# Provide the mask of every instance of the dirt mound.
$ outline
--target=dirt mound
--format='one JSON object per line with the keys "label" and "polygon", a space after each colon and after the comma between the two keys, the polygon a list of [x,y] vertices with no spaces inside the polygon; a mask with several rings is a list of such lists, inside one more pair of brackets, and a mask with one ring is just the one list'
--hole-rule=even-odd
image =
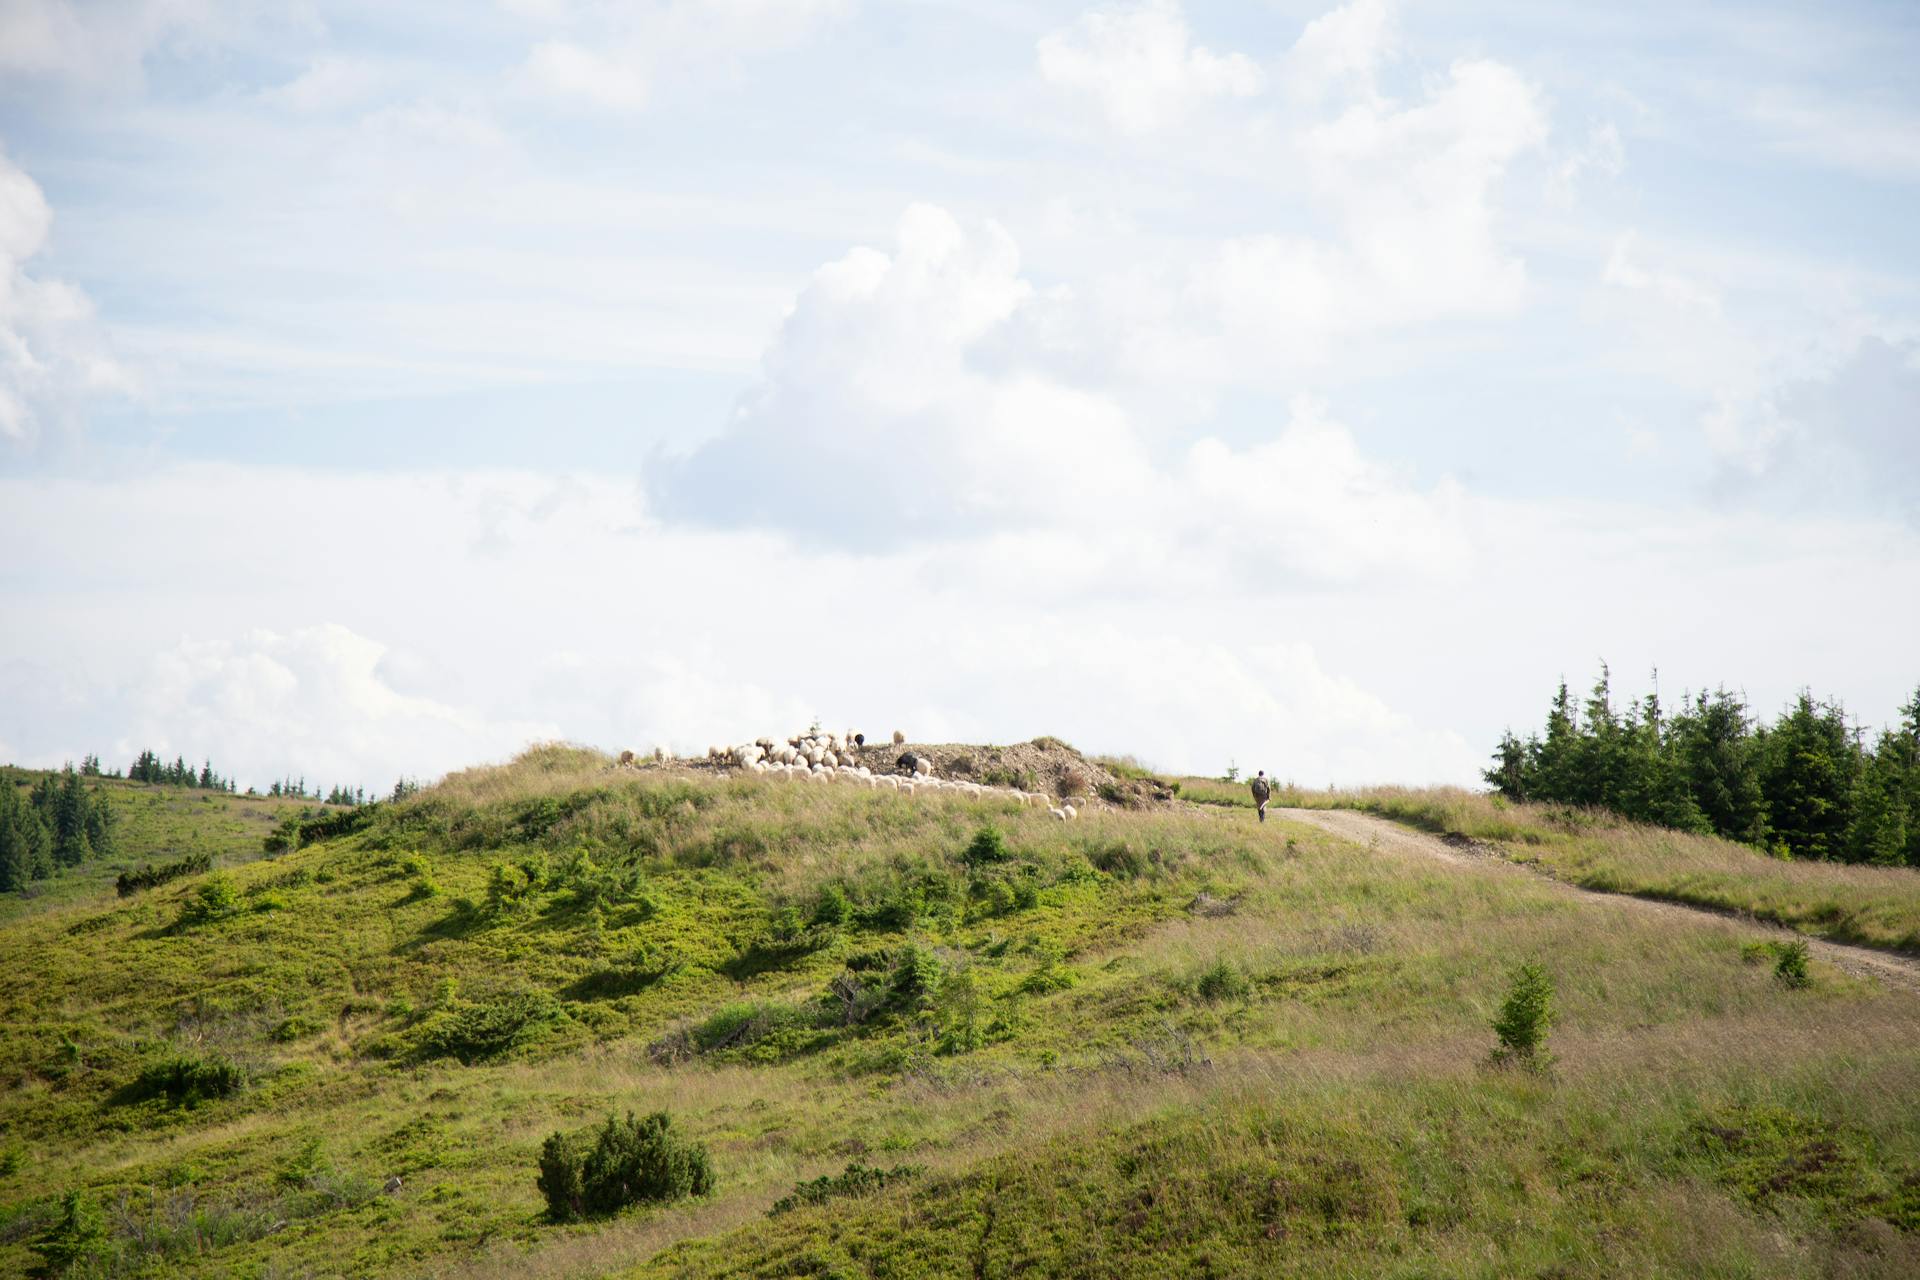
{"label": "dirt mound", "polygon": [[1007,745],[941,744],[867,745],[859,761],[878,771],[897,771],[900,758],[909,755],[930,760],[936,776],[1037,792],[1077,803],[1096,800],[1120,807],[1140,807],[1173,802],[1173,792],[1154,778],[1120,777],[1060,739],[1041,737],[1030,742]]}

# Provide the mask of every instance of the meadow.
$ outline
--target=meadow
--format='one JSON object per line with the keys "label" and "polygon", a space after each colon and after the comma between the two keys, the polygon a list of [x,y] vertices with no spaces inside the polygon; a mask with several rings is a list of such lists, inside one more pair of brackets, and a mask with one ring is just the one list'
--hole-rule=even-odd
{"label": "meadow", "polygon": [[[86,1275],[405,1276],[1913,1275],[1920,1266],[1920,994],[1814,965],[1808,986],[1781,983],[1737,918],[1668,919],[1571,896],[1546,877],[1481,874],[1220,804],[1097,810],[1070,824],[1000,800],[613,768],[595,752],[547,746],[503,767],[469,770],[400,803],[327,816],[297,847],[119,898],[104,881],[0,922],[0,1272]],[[629,1111],[663,1111],[712,1154],[711,1195],[579,1222],[550,1222],[533,1177],[542,1140]],[[1552,976],[1558,1018],[1539,1062],[1497,1063],[1491,1022],[1517,966],[1532,960]],[[1634,866],[1641,835],[1595,824],[1564,836]],[[1905,882],[1833,881],[1897,921]],[[1489,828],[1463,835],[1573,854]],[[1480,819],[1407,811],[1425,826]]]}

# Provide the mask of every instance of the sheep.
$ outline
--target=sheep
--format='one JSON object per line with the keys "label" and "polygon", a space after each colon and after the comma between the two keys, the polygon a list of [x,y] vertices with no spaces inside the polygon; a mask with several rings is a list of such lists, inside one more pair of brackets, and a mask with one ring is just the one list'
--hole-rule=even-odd
{"label": "sheep", "polygon": [[917,757],[914,766],[916,772],[923,777],[930,777],[932,773],[932,762],[924,757]]}
{"label": "sheep", "polygon": [[1052,816],[1062,821],[1067,821],[1067,813],[1060,808],[1050,806],[1049,811]]}
{"label": "sheep", "polygon": [[663,763],[669,758],[667,749],[663,746],[656,746],[652,753],[654,761]]}
{"label": "sheep", "polygon": [[907,741],[906,737],[902,731],[896,729],[892,734],[892,739],[893,745],[897,746],[904,745]]}
{"label": "sheep", "polygon": [[1066,819],[1071,820],[1076,819],[1078,815],[1077,809],[1072,804],[1063,804],[1062,809],[1063,815]]}

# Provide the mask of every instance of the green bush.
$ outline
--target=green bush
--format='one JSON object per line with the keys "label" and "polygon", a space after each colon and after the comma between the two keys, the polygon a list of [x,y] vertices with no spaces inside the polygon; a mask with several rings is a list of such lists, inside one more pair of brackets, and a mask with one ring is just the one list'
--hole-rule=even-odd
{"label": "green bush", "polygon": [[420,1043],[426,1057],[454,1057],[467,1064],[499,1056],[545,1033],[563,1014],[554,999],[542,991],[509,992],[484,1002],[453,1001],[428,1023]]}
{"label": "green bush", "polygon": [[1773,975],[1787,987],[1797,989],[1806,987],[1810,982],[1808,945],[1803,939],[1777,945]]}
{"label": "green bush", "polygon": [[668,1201],[710,1193],[715,1180],[706,1148],[673,1132],[669,1115],[659,1111],[641,1119],[629,1112],[623,1121],[611,1113],[589,1148],[584,1141],[557,1132],[543,1143],[536,1182],[555,1221],[567,1221],[578,1217],[611,1215],[632,1204]]}
{"label": "green bush", "polygon": [[805,1205],[821,1203],[830,1199],[862,1196],[878,1192],[890,1184],[918,1177],[924,1171],[922,1166],[901,1165],[889,1170],[867,1167],[855,1162],[848,1164],[841,1174],[824,1176],[795,1185],[793,1193],[775,1202],[768,1211],[768,1216],[778,1216]]}
{"label": "green bush", "polygon": [[976,866],[1007,861],[1010,856],[1000,832],[993,825],[986,825],[978,830],[964,852],[963,859],[969,865]]}
{"label": "green bush", "polygon": [[830,884],[822,889],[811,917],[812,923],[816,926],[832,928],[846,925],[853,918],[853,908],[844,891],[838,885]]}
{"label": "green bush", "polygon": [[194,1106],[202,1101],[230,1096],[245,1086],[245,1071],[236,1064],[219,1055],[199,1056],[181,1053],[147,1066],[134,1082],[133,1091],[137,1097],[163,1097],[178,1105]]}
{"label": "green bush", "polygon": [[1516,970],[1509,992],[1492,1024],[1501,1044],[1495,1056],[1501,1059],[1514,1058],[1526,1062],[1534,1061],[1556,1016],[1553,1006],[1553,981],[1538,964],[1525,963]]}
{"label": "green bush", "polygon": [[174,862],[156,865],[144,865],[139,870],[122,872],[115,882],[118,896],[127,897],[140,890],[155,887],[187,875],[203,873],[211,869],[211,855],[203,852],[189,855]]}
{"label": "green bush", "polygon": [[240,895],[231,877],[223,872],[213,872],[206,877],[182,906],[178,922],[183,925],[199,924],[227,917],[239,911]]}
{"label": "green bush", "polygon": [[1201,998],[1210,1002],[1244,998],[1250,991],[1249,979],[1238,968],[1223,958],[1218,960],[1201,974],[1196,982],[1196,992]]}

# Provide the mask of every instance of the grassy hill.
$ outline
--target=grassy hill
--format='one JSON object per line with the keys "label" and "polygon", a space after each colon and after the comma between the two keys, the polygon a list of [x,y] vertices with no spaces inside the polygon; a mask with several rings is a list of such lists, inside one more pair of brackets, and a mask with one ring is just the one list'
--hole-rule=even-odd
{"label": "grassy hill", "polygon": [[[1779,983],[1737,920],[1673,920],[1573,899],[1545,877],[1477,873],[1222,805],[1179,803],[1095,811],[1070,824],[1006,800],[619,768],[590,751],[541,747],[507,766],[461,773],[407,801],[316,821],[301,848],[117,899],[108,886],[0,920],[0,1274],[39,1266],[75,1189],[84,1193],[76,1275],[417,1276],[1913,1275],[1920,1267],[1920,994],[1816,965],[1806,988]],[[717,1184],[709,1196],[565,1226],[548,1221],[533,1175],[543,1139],[628,1111],[665,1110],[711,1153]],[[1555,979],[1559,1016],[1546,1069],[1493,1065],[1490,1024],[1515,966],[1533,960]],[[795,1187],[857,1166],[896,1175],[879,1188],[768,1212]],[[211,806],[166,813],[191,829],[237,822],[254,843],[273,824]],[[1640,833],[1596,825],[1571,836],[1631,862]],[[1884,908],[1898,918],[1906,881],[1889,881]],[[1705,841],[1711,859],[1754,856]]]}

